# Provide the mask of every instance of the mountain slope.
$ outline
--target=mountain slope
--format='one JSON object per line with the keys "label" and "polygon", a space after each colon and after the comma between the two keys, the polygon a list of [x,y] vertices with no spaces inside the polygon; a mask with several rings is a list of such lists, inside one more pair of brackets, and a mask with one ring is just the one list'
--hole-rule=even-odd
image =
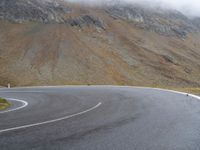
{"label": "mountain slope", "polygon": [[120,84],[153,86],[157,85],[172,86],[200,86],[200,43],[200,39],[198,19],[190,19],[175,11],[155,10],[138,6],[130,6],[124,5],[103,7],[105,8],[81,6],[56,0],[55,1],[15,0],[2,0],[0,3],[0,66],[0,84],[5,85],[9,82],[15,85],[46,85],[69,84]]}

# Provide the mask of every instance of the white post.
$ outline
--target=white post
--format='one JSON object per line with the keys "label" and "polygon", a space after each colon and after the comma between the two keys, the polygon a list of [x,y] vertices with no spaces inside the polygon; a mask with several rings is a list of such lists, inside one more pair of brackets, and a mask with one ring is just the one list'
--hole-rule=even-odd
{"label": "white post", "polygon": [[11,86],[9,82],[8,84],[8,88],[11,88]]}

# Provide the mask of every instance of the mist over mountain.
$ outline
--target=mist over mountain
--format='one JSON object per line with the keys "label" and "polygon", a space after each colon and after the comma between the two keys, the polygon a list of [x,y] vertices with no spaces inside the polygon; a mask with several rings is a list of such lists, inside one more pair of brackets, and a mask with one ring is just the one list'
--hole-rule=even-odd
{"label": "mist over mountain", "polygon": [[15,85],[47,85],[70,84],[105,84],[155,86],[155,85],[176,86],[200,86],[200,43],[200,19],[188,17],[176,9],[167,9],[160,5],[160,1],[152,3],[147,3],[136,1],[127,2],[119,1],[115,3],[106,1],[102,2],[98,0],[98,5],[93,3],[93,1],[72,2],[60,0],[0,0],[0,85],[6,85],[8,82]]}
{"label": "mist over mountain", "polygon": [[146,7],[158,8],[159,7],[163,9],[173,9],[179,11],[183,13],[187,16],[192,17],[200,17],[200,1],[198,0],[161,0],[97,0],[99,1],[93,0],[65,0],[68,1],[76,3],[79,3],[87,5],[99,5],[103,6],[119,4],[138,4],[142,5]]}
{"label": "mist over mountain", "polygon": [[[96,2],[92,0],[87,1],[84,0],[80,1],[76,1],[76,3],[84,3],[84,8],[91,7],[87,9],[95,9],[103,11],[108,15],[113,18],[124,19],[122,20],[130,21],[134,26],[162,34],[176,36],[181,37],[185,37],[188,32],[199,32],[198,18],[193,19],[189,17],[184,16],[181,12],[175,10],[169,9],[163,9],[162,7],[158,7],[155,10],[156,1],[151,5],[147,5],[150,1],[147,0],[146,5],[144,5],[144,1],[135,1],[126,0],[128,1],[118,0],[113,2],[107,3],[99,1],[97,5],[93,5],[92,7],[87,5],[88,3],[95,4],[98,2]],[[101,29],[105,29],[105,24],[104,26],[103,21],[96,17],[85,12],[80,16],[76,18],[70,15],[77,11],[72,4],[61,0],[42,0],[44,1],[36,0],[2,0],[0,3],[0,18],[5,19],[12,21],[18,22],[29,21],[37,21],[45,23],[56,23],[69,24],[73,26],[81,26],[84,24],[93,24]]]}

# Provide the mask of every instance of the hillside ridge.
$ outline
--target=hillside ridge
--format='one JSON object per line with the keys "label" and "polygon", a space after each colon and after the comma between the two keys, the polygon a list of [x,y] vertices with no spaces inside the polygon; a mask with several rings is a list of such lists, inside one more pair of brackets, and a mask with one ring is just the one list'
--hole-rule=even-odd
{"label": "hillside ridge", "polygon": [[159,85],[170,86],[183,86],[196,87],[200,86],[200,49],[200,27],[199,18],[189,18],[177,11],[173,10],[152,9],[138,5],[112,5],[104,7],[95,6],[95,7],[81,5],[62,1],[63,0],[46,0],[42,1],[36,0],[0,0],[0,84],[5,86],[8,82],[14,85],[49,85],[72,84],[103,84],[155,86]]}

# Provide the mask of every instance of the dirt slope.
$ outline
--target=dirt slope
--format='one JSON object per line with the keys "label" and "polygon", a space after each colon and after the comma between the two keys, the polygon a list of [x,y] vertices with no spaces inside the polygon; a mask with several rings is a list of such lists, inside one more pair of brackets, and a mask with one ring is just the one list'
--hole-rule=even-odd
{"label": "dirt slope", "polygon": [[19,21],[19,18],[13,22],[8,19],[1,19],[0,24],[0,85],[5,85],[9,82],[13,85],[52,85],[75,84],[106,84],[129,85],[155,86],[160,85],[164,86],[189,87],[200,87],[200,33],[187,30],[187,34],[183,33],[171,32],[175,30],[170,30],[168,35],[156,30],[150,30],[146,27],[142,28],[132,21],[114,17],[109,12],[99,8],[86,8],[78,6],[71,6],[74,11],[66,13],[62,23],[58,22],[24,21]]}

